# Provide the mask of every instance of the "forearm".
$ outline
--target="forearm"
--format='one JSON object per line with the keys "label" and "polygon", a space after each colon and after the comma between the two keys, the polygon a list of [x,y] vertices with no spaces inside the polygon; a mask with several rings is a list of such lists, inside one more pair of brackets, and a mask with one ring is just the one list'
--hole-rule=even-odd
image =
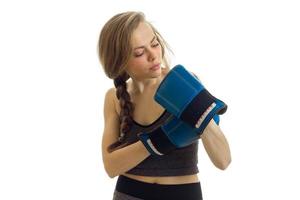
{"label": "forearm", "polygon": [[107,154],[105,158],[104,159],[104,164],[106,171],[111,178],[112,178],[125,172],[126,172],[137,165],[149,156],[150,154],[146,149],[140,140],[137,142],[132,144],[125,147],[112,152],[112,153]]}
{"label": "forearm", "polygon": [[201,136],[202,142],[206,151],[207,152],[209,157],[213,163],[216,167],[223,170],[227,168],[231,161],[231,155],[229,145],[226,139],[226,138],[218,125],[212,120],[211,120]]}

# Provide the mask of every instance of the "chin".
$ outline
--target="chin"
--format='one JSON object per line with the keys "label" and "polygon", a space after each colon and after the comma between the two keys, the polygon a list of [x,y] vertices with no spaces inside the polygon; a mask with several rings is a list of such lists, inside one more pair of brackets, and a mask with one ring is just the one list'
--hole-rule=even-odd
{"label": "chin", "polygon": [[162,74],[160,69],[152,73],[152,76],[156,78],[161,76],[161,74]]}

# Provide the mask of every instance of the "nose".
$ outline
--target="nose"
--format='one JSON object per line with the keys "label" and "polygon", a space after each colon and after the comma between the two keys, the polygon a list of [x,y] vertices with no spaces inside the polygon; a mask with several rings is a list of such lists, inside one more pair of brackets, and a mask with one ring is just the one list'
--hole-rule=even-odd
{"label": "nose", "polygon": [[155,51],[151,49],[149,49],[148,52],[148,60],[151,61],[155,60],[157,56],[156,55]]}

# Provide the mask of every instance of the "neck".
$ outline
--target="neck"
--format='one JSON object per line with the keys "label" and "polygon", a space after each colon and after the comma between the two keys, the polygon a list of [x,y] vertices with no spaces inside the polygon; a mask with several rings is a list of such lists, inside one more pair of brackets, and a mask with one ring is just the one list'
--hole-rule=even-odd
{"label": "neck", "polygon": [[162,77],[160,75],[159,77],[146,79],[140,80],[132,79],[132,88],[133,92],[137,94],[141,94],[146,92],[150,90],[156,89],[161,81]]}

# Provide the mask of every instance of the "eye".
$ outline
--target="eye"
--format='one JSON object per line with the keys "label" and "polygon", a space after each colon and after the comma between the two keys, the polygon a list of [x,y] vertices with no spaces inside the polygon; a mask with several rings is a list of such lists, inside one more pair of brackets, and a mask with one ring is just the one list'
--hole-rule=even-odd
{"label": "eye", "polygon": [[156,43],[152,45],[152,47],[156,47],[160,45],[159,43]]}
{"label": "eye", "polygon": [[135,57],[139,57],[143,55],[143,52],[139,53],[137,53],[136,52]]}

